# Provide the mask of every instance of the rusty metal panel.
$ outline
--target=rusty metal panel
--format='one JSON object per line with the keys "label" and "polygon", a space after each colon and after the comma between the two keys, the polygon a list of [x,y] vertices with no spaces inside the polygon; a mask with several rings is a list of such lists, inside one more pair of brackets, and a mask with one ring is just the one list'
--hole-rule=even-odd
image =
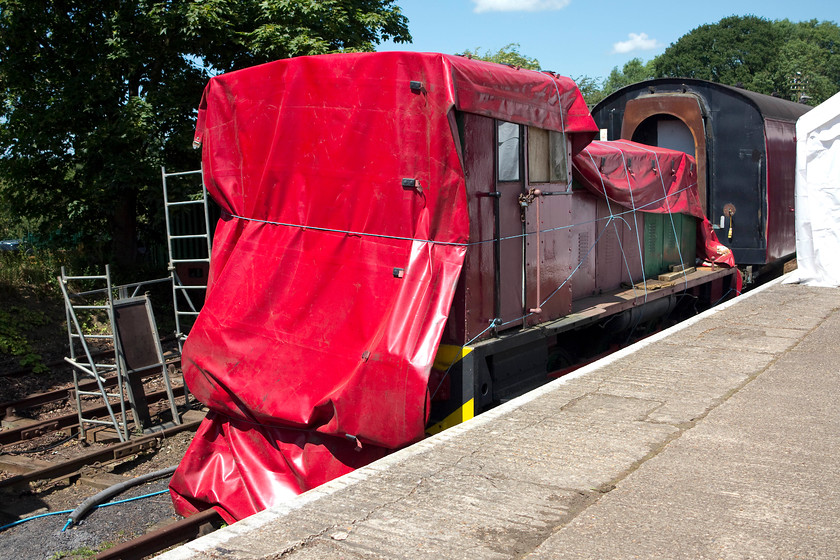
{"label": "rusty metal panel", "polygon": [[[567,281],[572,270],[577,263],[576,253],[573,249],[571,225],[573,221],[572,208],[572,194],[540,197],[540,230],[538,251],[537,237],[536,202],[531,204],[526,210],[526,230],[533,233],[527,237],[525,272],[527,293],[526,303],[528,309],[534,308],[544,302],[541,313],[532,315],[527,319],[528,326],[565,316],[571,312],[572,289],[571,283]],[[537,258],[540,262],[539,287],[539,295],[537,288]]]}
{"label": "rusty metal panel", "polygon": [[[609,220],[610,214],[610,207],[605,200],[599,199],[597,203],[596,216],[597,220],[596,227],[596,237],[600,236],[595,251],[596,292],[605,292],[616,290],[621,286],[624,267],[624,261],[622,257],[622,241],[625,235],[626,225],[622,220]],[[615,212],[625,210],[613,205]]]}
{"label": "rusty metal panel", "polygon": [[[698,192],[704,212],[708,213],[707,208],[707,151],[705,130],[704,111],[699,98],[696,94],[670,93],[666,95],[650,95],[628,100],[624,109],[624,117],[621,124],[620,137],[647,144],[668,147],[658,141],[658,125],[664,121],[659,119],[674,119],[686,126],[694,141],[693,151],[687,153],[695,158],[697,169],[697,180]],[[614,135],[613,140],[620,136]]]}
{"label": "rusty metal panel", "polygon": [[143,296],[121,300],[116,300],[113,305],[114,321],[120,359],[124,366],[129,397],[133,409],[141,426],[146,429],[151,423],[150,413],[141,377],[164,372],[165,365],[152,311],[149,297]]}
{"label": "rusty metal panel", "polygon": [[[114,301],[114,318],[121,351],[126,367],[130,371],[143,370],[144,375],[162,372],[163,362],[153,316],[148,298],[142,297]],[[154,370],[147,370],[151,366],[161,366]]]}
{"label": "rusty metal panel", "polygon": [[584,190],[573,191],[572,200],[572,210],[573,226],[571,230],[571,247],[572,267],[571,286],[573,299],[591,296],[596,292],[596,261],[597,253],[594,247],[598,236],[597,211],[599,197]]}

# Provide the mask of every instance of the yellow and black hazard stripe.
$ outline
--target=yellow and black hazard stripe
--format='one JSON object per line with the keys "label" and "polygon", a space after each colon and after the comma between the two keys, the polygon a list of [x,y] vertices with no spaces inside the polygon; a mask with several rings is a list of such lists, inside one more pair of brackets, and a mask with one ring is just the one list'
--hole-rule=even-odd
{"label": "yellow and black hazard stripe", "polygon": [[426,435],[432,435],[473,418],[475,414],[475,400],[461,389],[462,383],[460,376],[461,368],[459,362],[473,351],[472,347],[441,344],[438,349],[433,366],[433,370],[450,377],[449,381],[453,387],[449,400],[438,405],[435,417],[444,419],[431,423],[426,429]]}

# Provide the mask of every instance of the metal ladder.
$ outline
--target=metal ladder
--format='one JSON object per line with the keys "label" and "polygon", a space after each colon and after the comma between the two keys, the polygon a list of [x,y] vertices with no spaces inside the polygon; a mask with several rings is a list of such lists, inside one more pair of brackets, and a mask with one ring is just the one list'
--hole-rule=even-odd
{"label": "metal ladder", "polygon": [[[113,426],[121,442],[129,440],[124,391],[124,381],[123,372],[115,353],[113,362],[97,362],[88,342],[97,340],[107,342],[112,348],[117,349],[116,333],[114,325],[113,302],[109,268],[106,264],[105,276],[68,276],[62,266],[59,284],[64,297],[70,350],[70,356],[64,359],[72,365],[76,404],[79,421],[80,438],[85,439],[86,424]],[[82,396],[97,396],[104,400],[110,421],[83,417]],[[82,325],[94,314],[103,311],[107,314],[107,332],[102,333],[86,332]],[[79,386],[79,372],[92,377],[97,381],[98,391],[81,390]],[[88,285],[104,283],[106,287],[79,292],[71,292],[68,281],[80,282]],[[102,375],[115,372],[117,393],[109,393],[106,389],[106,380]],[[105,295],[105,303],[89,304],[85,302],[85,298]],[[119,420],[109,399],[119,398]],[[76,346],[77,341],[82,347],[83,356],[77,355]],[[79,312],[86,313],[80,321]]]}
{"label": "metal ladder", "polygon": [[[190,171],[168,173],[165,168],[161,167],[169,264],[168,268],[172,279],[173,299],[176,327],[176,335],[180,351],[200,310],[190,295],[197,292],[206,293],[207,285],[206,274],[202,283],[193,275],[189,282],[184,282],[179,270],[184,271],[206,270],[209,266],[211,250],[211,242],[207,192],[204,186],[202,169]],[[201,198],[193,200],[170,201],[167,178],[189,176],[198,174],[201,178]],[[182,234],[173,233],[173,223],[172,208],[193,207],[203,211],[203,232]],[[187,243],[193,250],[193,255],[185,255]],[[187,240],[198,240],[198,243],[191,243]]]}

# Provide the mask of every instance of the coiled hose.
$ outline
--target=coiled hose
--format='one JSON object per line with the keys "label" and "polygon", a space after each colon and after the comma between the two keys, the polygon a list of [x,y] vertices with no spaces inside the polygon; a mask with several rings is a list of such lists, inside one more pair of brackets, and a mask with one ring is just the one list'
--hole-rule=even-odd
{"label": "coiled hose", "polygon": [[88,498],[71,513],[66,524],[62,530],[64,531],[82,518],[92,509],[105,501],[127,489],[149,481],[155,480],[173,474],[178,466],[173,466],[167,468],[145,474],[135,478],[114,485]]}

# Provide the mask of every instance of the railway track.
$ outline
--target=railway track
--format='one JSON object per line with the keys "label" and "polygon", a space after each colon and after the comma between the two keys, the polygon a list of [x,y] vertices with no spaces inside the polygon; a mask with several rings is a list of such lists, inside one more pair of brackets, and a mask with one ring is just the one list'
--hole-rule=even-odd
{"label": "railway track", "polygon": [[[73,398],[74,387],[66,387],[64,388],[29,395],[20,399],[0,403],[0,420],[12,418],[16,417],[18,412],[31,408],[71,399]],[[89,381],[79,384],[79,388],[84,391],[94,391],[98,389],[98,384],[94,381]],[[181,359],[172,357],[166,360],[167,366],[178,367]],[[107,388],[115,386],[116,381],[115,377],[107,377],[103,385]],[[62,362],[65,366],[67,362]]]}
{"label": "railway track", "polygon": [[[0,446],[18,443],[45,435],[51,432],[68,429],[74,432],[78,429],[78,417],[76,411],[66,414],[34,422],[18,417],[19,414],[31,409],[51,405],[62,406],[74,399],[75,387],[69,386],[54,390],[31,394],[19,399],[0,403],[0,418],[8,428],[0,431]],[[84,409],[85,416],[107,417],[107,407],[103,405]],[[145,396],[150,404],[159,402],[166,398],[165,391],[153,391]],[[171,354],[165,358],[171,375],[175,368],[180,367],[180,357]],[[80,391],[95,391],[99,388],[95,380],[79,383]],[[105,377],[103,384],[106,390],[116,385],[116,377]],[[172,387],[177,396],[183,396],[183,387]],[[153,373],[143,377],[143,383],[160,374]],[[116,402],[111,406],[120,404]]]}
{"label": "railway track", "polygon": [[[0,432],[0,445],[10,445],[39,437],[55,431],[63,430],[78,431],[78,414],[73,412]],[[106,417],[108,413],[106,405],[93,407],[83,410],[86,416]],[[149,404],[161,402],[168,398],[165,389],[145,395]],[[183,387],[174,387],[173,391],[176,397],[183,396],[184,392]],[[130,403],[126,400],[126,407]]]}
{"label": "railway track", "polygon": [[[74,457],[58,461],[47,461],[52,455],[36,450],[40,459],[11,453],[0,453],[0,469],[6,473],[6,478],[0,480],[0,493],[5,510],[11,506],[17,500],[46,491],[48,495],[58,489],[79,488],[80,497],[98,484],[111,484],[119,476],[130,476],[134,469],[144,465],[171,441],[184,441],[173,436],[186,432],[195,432],[204,414],[190,409],[183,416],[184,424],[160,428],[153,433],[132,437],[128,442],[97,445]],[[142,558],[196,537],[221,525],[221,519],[213,510],[168,525],[127,543],[118,545],[101,553],[102,558]],[[5,449],[59,430],[71,435],[78,432],[78,416],[73,406],[71,412],[15,428],[0,431],[0,445]],[[55,403],[67,407],[67,400],[72,401],[74,388],[70,387],[31,395],[21,399],[0,404],[5,421],[14,421],[17,412]],[[166,403],[167,395],[165,389],[146,393],[147,402],[153,406],[156,402]],[[108,415],[105,405],[86,409],[85,416]],[[183,397],[184,387],[173,387],[176,397]],[[18,509],[22,518],[33,509]],[[107,384],[112,387],[116,381],[111,378]],[[73,451],[81,450],[82,446],[74,446]],[[119,540],[121,536],[115,535],[112,539]]]}
{"label": "railway track", "polygon": [[[193,420],[148,435],[136,437],[127,442],[113,444],[64,461],[35,468],[0,481],[0,495],[4,496],[4,510],[8,511],[12,500],[46,491],[48,496],[55,489],[86,488],[72,483],[77,480],[84,483],[87,487],[104,488],[113,485],[115,480],[131,480],[137,467],[141,467],[140,473],[148,472],[147,462],[158,454],[150,454],[150,450],[162,450],[172,442],[185,440],[174,436],[196,430],[201,422],[195,413],[187,415]],[[143,558],[199,536],[221,526],[222,520],[213,510],[168,524],[136,539],[116,545],[100,553],[99,558]],[[134,515],[139,521],[131,526],[142,530],[146,515],[153,515],[158,519],[171,515],[171,507],[163,505],[170,513],[161,512],[157,509]],[[98,531],[98,544],[90,543],[95,548],[124,538],[121,531],[108,536]],[[41,516],[31,514],[38,510],[24,509],[20,518]],[[81,503],[89,491],[81,490],[76,503]],[[181,455],[176,453],[174,463],[157,457],[158,464],[162,460],[170,464],[176,464]],[[7,471],[4,461],[8,456],[0,455],[0,467]],[[55,514],[65,513],[54,506]],[[92,480],[106,485],[102,486],[91,484]],[[83,527],[83,535],[92,529]],[[150,507],[161,508],[162,504],[158,503]],[[102,521],[93,521],[94,525],[102,524]],[[36,483],[46,480],[46,485]]]}
{"label": "railway track", "polygon": [[[14,511],[13,501],[46,491],[48,495],[58,489],[78,488],[83,497],[86,491],[82,488],[115,480],[120,472],[125,476],[147,463],[156,451],[184,438],[171,439],[177,434],[196,431],[204,414],[194,410],[185,412],[182,425],[167,424],[153,433],[133,437],[127,442],[95,446],[76,456],[57,461],[47,460],[54,456],[41,450],[53,448],[55,437],[50,438],[51,443],[20,451],[20,445],[29,441],[35,445],[38,439],[57,431],[71,436],[78,433],[78,416],[73,403],[75,390],[73,386],[31,394],[16,400],[0,403],[0,417],[6,425],[25,424],[0,430],[0,470],[5,471],[5,478],[0,479],[0,493],[6,511]],[[164,526],[136,539],[113,547],[100,553],[101,558],[143,558],[194,538],[221,525],[223,519],[211,510]],[[146,394],[147,404],[167,403],[166,390],[150,390]],[[85,408],[85,417],[108,415],[104,405]],[[46,410],[55,415],[56,408],[65,408],[68,412],[49,418],[37,419]],[[96,381],[80,384],[80,390],[97,390]],[[184,387],[175,386],[175,396],[183,399]],[[179,366],[179,361],[170,357],[166,363],[171,367]],[[117,381],[110,377],[104,385],[114,387]],[[18,509],[22,518],[33,509]],[[51,364],[55,369],[64,366],[64,361]],[[71,454],[83,448],[74,444]],[[65,447],[63,438],[58,443]],[[27,453],[38,453],[31,458]],[[27,372],[11,372],[15,375]]]}
{"label": "railway track", "polygon": [[84,467],[95,464],[104,465],[147,450],[159,447],[166,438],[184,431],[196,431],[201,421],[195,420],[178,425],[147,435],[136,437],[126,442],[111,445],[68,460],[40,468],[36,468],[27,473],[15,475],[4,480],[0,481],[0,491],[17,487],[37,481],[58,479],[71,477]]}

